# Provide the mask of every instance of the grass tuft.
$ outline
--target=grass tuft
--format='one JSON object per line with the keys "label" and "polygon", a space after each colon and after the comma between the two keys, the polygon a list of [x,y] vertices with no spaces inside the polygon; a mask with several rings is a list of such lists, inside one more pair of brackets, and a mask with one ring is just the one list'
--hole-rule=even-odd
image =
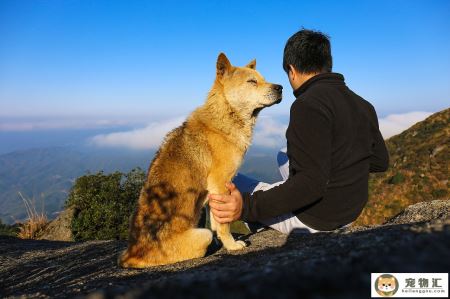
{"label": "grass tuft", "polygon": [[35,239],[42,230],[48,223],[48,219],[44,211],[44,205],[42,204],[41,212],[38,212],[36,208],[36,200],[28,199],[23,196],[21,192],[19,192],[19,195],[23,201],[26,209],[27,215],[28,216],[27,220],[19,225],[19,231],[17,236],[22,239]]}

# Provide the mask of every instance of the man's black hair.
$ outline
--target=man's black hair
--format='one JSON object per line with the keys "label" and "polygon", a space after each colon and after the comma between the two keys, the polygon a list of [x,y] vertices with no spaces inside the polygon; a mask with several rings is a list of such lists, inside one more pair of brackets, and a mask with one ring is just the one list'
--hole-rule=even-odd
{"label": "man's black hair", "polygon": [[293,65],[296,70],[301,73],[318,73],[331,72],[332,68],[332,58],[329,37],[321,32],[304,29],[302,29],[290,37],[287,42],[284,49],[283,68],[288,74],[289,70],[289,65]]}

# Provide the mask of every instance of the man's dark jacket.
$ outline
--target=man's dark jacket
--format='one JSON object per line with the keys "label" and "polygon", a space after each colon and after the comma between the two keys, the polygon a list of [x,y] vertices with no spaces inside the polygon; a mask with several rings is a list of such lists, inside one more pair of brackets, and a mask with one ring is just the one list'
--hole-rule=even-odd
{"label": "man's dark jacket", "polygon": [[257,191],[252,194],[244,193],[244,205],[241,219],[248,221],[260,221],[291,212],[297,216],[303,223],[314,229],[321,230],[332,230],[354,221],[361,212],[368,199],[368,180],[369,172],[381,172],[387,169],[389,161],[388,153],[378,126],[377,116],[374,107],[347,87],[341,74],[335,73],[322,73],[311,78],[294,91],[296,98],[290,109],[290,122],[286,132],[287,144],[287,153],[289,160],[289,179],[282,184],[266,191]]}

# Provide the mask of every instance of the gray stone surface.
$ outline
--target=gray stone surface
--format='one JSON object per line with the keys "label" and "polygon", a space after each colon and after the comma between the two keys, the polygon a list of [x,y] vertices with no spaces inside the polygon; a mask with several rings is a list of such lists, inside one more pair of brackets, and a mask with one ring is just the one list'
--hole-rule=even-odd
{"label": "gray stone surface", "polygon": [[417,222],[424,222],[433,220],[440,219],[444,220],[450,217],[450,202],[447,198],[447,200],[437,200],[425,202],[421,202],[410,206],[406,208],[403,212],[387,221],[385,224],[401,224]]}
{"label": "gray stone surface", "polygon": [[3,297],[21,296],[41,298],[55,297],[60,298],[80,297],[99,298],[317,298],[368,298],[370,294],[370,272],[447,272],[450,267],[450,234],[449,201],[437,201],[412,206],[386,225],[367,227],[353,227],[332,232],[309,234],[295,232],[288,236],[269,230],[246,237],[249,245],[245,250],[230,254],[221,249],[202,258],[171,265],[142,270],[119,269],[116,265],[117,254],[126,246],[124,242],[112,241],[66,242],[23,240],[6,237],[0,238],[0,292]]}
{"label": "gray stone surface", "polygon": [[71,229],[71,222],[74,215],[74,208],[68,208],[60,213],[57,218],[56,218],[47,225],[37,239],[43,240],[62,241],[73,241],[73,237]]}

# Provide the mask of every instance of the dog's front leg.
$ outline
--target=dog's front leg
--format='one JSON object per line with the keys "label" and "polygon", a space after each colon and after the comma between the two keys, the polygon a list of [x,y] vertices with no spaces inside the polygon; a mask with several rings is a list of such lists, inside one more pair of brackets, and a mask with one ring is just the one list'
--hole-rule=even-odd
{"label": "dog's front leg", "polygon": [[[236,241],[231,234],[230,229],[230,223],[222,224],[216,223],[217,233],[218,238],[222,241],[223,245],[227,250],[231,251],[236,250],[240,250],[246,247],[246,243],[244,241],[238,240]],[[212,221],[216,222],[215,221],[214,218]]]}
{"label": "dog's front leg", "polygon": [[[218,237],[221,241],[226,249],[230,251],[235,250],[240,250],[246,247],[246,243],[240,240],[236,241],[231,234],[230,229],[230,223],[220,224],[215,220],[210,208],[209,207],[210,213],[210,222],[211,230],[216,231]],[[225,194],[229,192],[226,189],[222,190],[218,188],[211,188],[211,194]]]}
{"label": "dog's front leg", "polygon": [[206,207],[207,215],[209,216],[209,220],[210,228],[212,231],[217,231],[217,223],[214,219],[213,215],[211,211],[211,209],[207,203],[206,202]]}

